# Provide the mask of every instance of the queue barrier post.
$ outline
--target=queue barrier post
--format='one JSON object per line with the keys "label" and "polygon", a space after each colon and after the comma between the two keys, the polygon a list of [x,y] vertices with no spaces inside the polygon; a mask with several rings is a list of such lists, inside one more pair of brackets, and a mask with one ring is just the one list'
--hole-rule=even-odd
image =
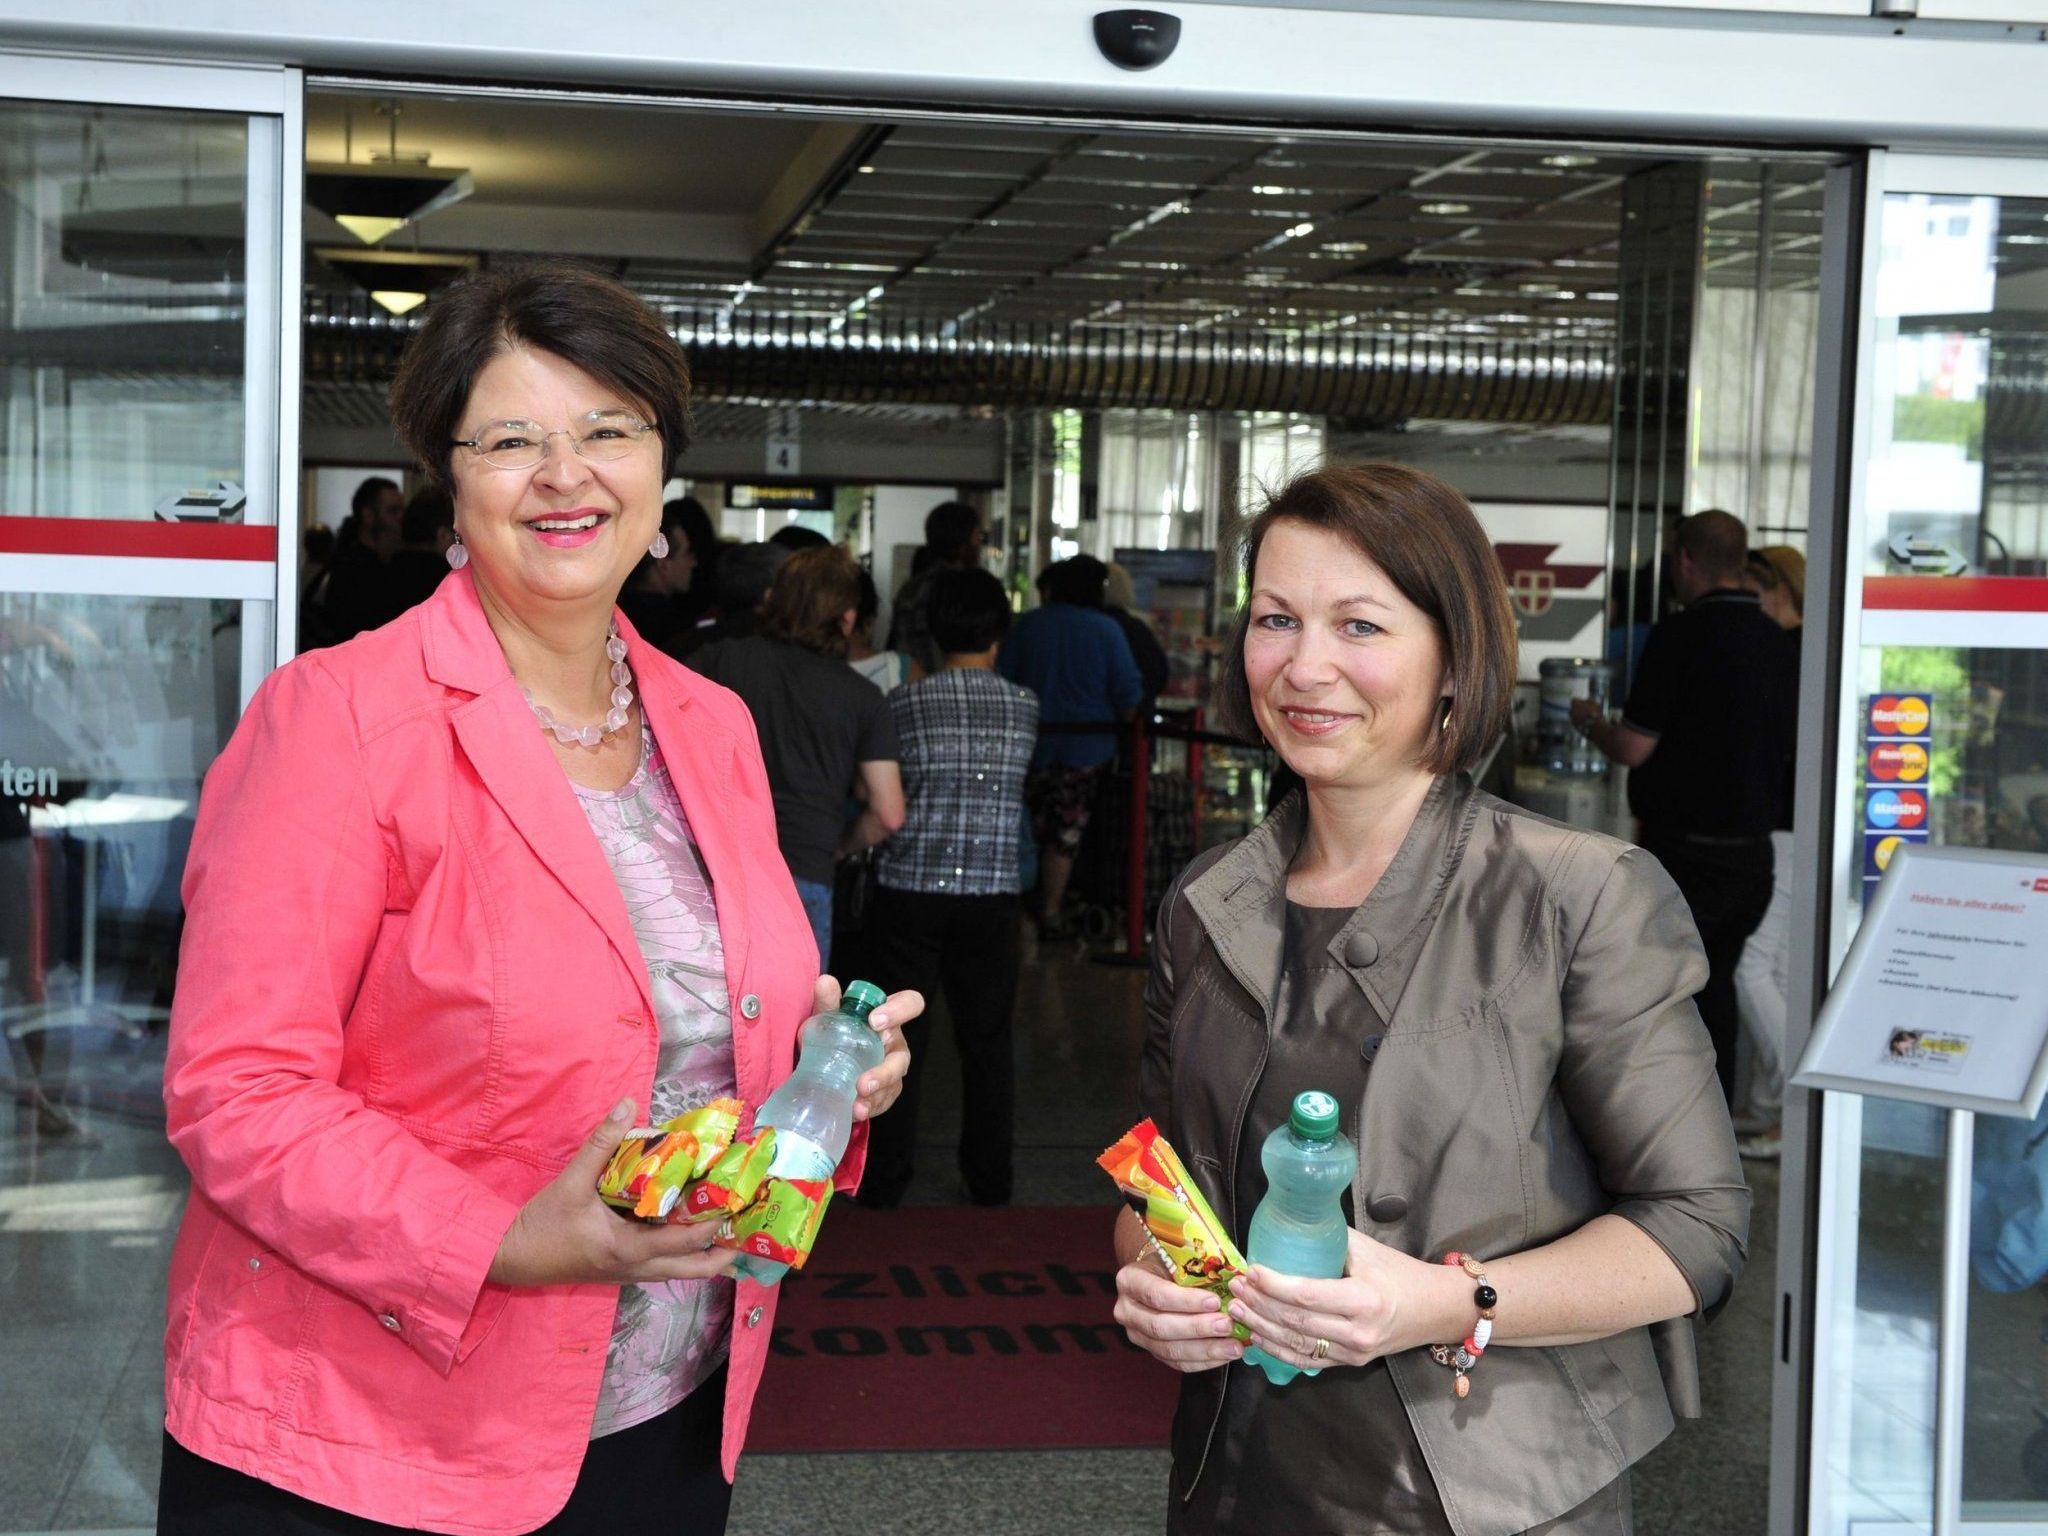
{"label": "queue barrier post", "polygon": [[1144,955],[1146,947],[1145,917],[1147,830],[1151,745],[1144,711],[1132,719],[1130,743],[1131,791],[1127,834],[1125,950],[1133,960]]}

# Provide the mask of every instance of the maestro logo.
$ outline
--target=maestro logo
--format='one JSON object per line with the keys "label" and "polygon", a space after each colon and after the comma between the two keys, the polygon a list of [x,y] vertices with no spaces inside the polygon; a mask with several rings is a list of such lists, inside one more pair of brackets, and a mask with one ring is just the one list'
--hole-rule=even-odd
{"label": "maestro logo", "polygon": [[1926,825],[1929,809],[1926,792],[1913,789],[1882,789],[1873,792],[1868,799],[1866,813],[1868,825],[1873,829],[1911,831],[1920,830]]}
{"label": "maestro logo", "polygon": [[1929,767],[1927,748],[1917,743],[1903,742],[1895,744],[1879,744],[1870,748],[1867,761],[1869,776],[1876,781],[1913,783],[1926,779]]}
{"label": "maestro logo", "polygon": [[1873,734],[1907,737],[1928,735],[1931,713],[1927,699],[1915,695],[1895,696],[1885,695],[1874,698],[1870,706],[1870,725]]}

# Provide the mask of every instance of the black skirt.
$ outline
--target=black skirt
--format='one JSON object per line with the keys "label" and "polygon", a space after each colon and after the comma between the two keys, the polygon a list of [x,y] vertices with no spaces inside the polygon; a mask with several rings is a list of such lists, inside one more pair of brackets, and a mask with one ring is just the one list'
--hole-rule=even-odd
{"label": "black skirt", "polygon": [[[679,1404],[653,1419],[592,1441],[564,1510],[538,1529],[545,1536],[617,1536],[637,1530],[659,1530],[681,1536],[723,1536],[732,1492],[720,1469],[726,1370],[723,1366]],[[168,1536],[380,1536],[410,1530],[332,1509],[196,1455],[164,1434],[157,1531]]]}

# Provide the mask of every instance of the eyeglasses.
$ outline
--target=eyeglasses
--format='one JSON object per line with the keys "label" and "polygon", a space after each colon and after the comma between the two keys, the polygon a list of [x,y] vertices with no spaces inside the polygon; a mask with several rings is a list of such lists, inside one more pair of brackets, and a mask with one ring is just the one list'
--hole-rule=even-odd
{"label": "eyeglasses", "polygon": [[575,453],[588,461],[614,461],[629,455],[655,427],[630,411],[600,410],[589,413],[575,427],[550,432],[532,420],[512,419],[487,422],[472,439],[451,440],[451,446],[468,448],[486,463],[505,470],[535,469],[548,458],[548,440],[555,436],[567,436]]}

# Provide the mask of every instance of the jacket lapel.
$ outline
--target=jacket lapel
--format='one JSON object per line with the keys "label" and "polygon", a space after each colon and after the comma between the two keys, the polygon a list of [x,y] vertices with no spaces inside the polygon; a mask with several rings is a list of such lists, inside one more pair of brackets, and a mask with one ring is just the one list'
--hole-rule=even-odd
{"label": "jacket lapel", "polygon": [[427,670],[437,681],[476,695],[451,713],[457,744],[479,779],[538,859],[598,925],[629,968],[651,1017],[653,1006],[649,978],[617,882],[560,766],[549,749],[488,624],[469,576],[444,580],[423,611],[421,632]]}
{"label": "jacket lapel", "polygon": [[1470,830],[1474,806],[1469,778],[1445,775],[1434,780],[1396,856],[1367,899],[1332,939],[1327,953],[1342,964],[1371,1003],[1390,1034],[1413,1018],[1414,1004],[1404,1009],[1408,988],[1422,950],[1432,930]]}
{"label": "jacket lapel", "polygon": [[506,682],[455,710],[453,718],[458,744],[483,784],[535,854],[601,928],[636,979],[644,1004],[652,1011],[651,987],[618,884],[561,768],[548,749],[526,701],[508,672]]}
{"label": "jacket lapel", "polygon": [[[1432,785],[1397,854],[1374,889],[1332,940],[1328,952],[1346,969],[1390,1032],[1402,1022],[1402,1002],[1471,826],[1473,804],[1469,782],[1462,776],[1440,776]],[[1270,1026],[1284,950],[1286,873],[1306,827],[1306,799],[1300,792],[1288,797],[1241,843],[1185,888],[1184,894],[1227,969],[1259,1001]]]}
{"label": "jacket lapel", "polygon": [[1271,1030],[1284,947],[1286,873],[1305,826],[1305,800],[1299,792],[1284,799],[1244,840],[1184,888],[1184,894],[1227,970],[1257,1001]]}

